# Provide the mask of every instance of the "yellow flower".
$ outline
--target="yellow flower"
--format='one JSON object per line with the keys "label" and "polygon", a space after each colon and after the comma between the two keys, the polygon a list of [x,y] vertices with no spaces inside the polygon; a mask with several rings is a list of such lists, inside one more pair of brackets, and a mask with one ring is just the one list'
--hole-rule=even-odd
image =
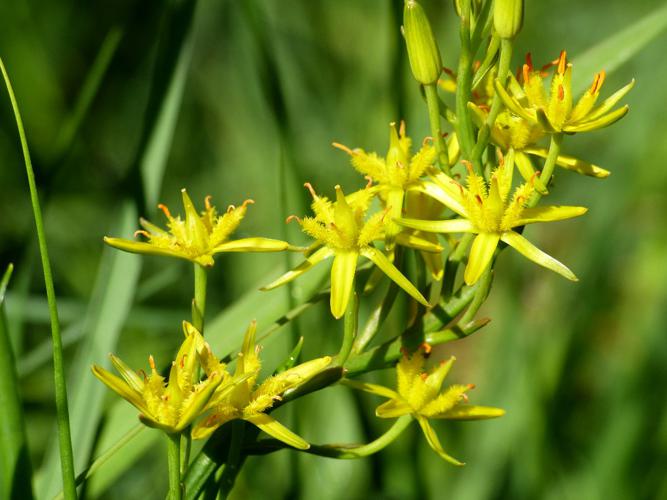
{"label": "yellow flower", "polygon": [[568,206],[542,206],[531,208],[525,206],[535,189],[532,183],[526,183],[518,187],[510,198],[514,160],[512,151],[494,171],[489,184],[469,168],[467,179],[468,188],[466,189],[453,179],[441,173],[434,177],[435,182],[425,186],[424,192],[447,206],[463,218],[436,221],[432,220],[401,219],[397,221],[404,226],[420,230],[441,233],[473,233],[478,234],[473,242],[464,275],[465,282],[469,285],[474,284],[481,276],[490,263],[496,248],[501,240],[514,248],[530,260],[560,274],[573,281],[578,280],[569,268],[533,245],[524,237],[513,229],[530,223],[563,220],[582,215],[588,210],[584,207]]}
{"label": "yellow flower", "polygon": [[168,433],[182,432],[201,413],[216,389],[226,376],[224,368],[208,372],[206,380],[197,383],[198,361],[197,351],[203,340],[199,332],[189,322],[183,322],[185,338],[171,367],[168,383],[157,371],[153,357],[149,356],[150,375],[146,375],[143,371],[135,372],[116,356],[111,355],[111,360],[121,378],[94,364],[92,370],[95,376],[111,389],[140,410],[139,418],[147,426],[161,429]]}
{"label": "yellow flower", "polygon": [[[299,449],[308,449],[310,445],[302,438],[292,432],[266,413],[279,400],[286,391],[302,384],[325,369],[331,362],[331,358],[327,356],[306,362],[266,379],[263,383],[257,385],[257,379],[262,364],[258,355],[259,349],[255,344],[256,325],[253,321],[245,335],[242,350],[238,357],[234,376],[226,382],[220,385],[206,406],[206,410],[211,410],[210,416],[197,423],[192,431],[193,438],[198,439],[206,437],[224,423],[237,419],[242,419],[251,423],[275,438]],[[204,369],[208,375],[211,369],[213,374],[220,363],[210,351],[210,348],[206,345],[202,354]]]}
{"label": "yellow flower", "polygon": [[410,357],[406,351],[396,367],[397,373],[397,391],[375,384],[346,380],[345,384],[355,388],[389,398],[389,400],[376,408],[376,415],[381,418],[394,418],[410,415],[417,420],[431,448],[443,459],[455,465],[465,465],[444,451],[436,433],[429,423],[429,419],[472,420],[495,418],[505,414],[503,409],[465,404],[468,400],[466,393],[475,387],[471,384],[465,385],[451,385],[441,392],[441,387],[455,359],[451,357],[448,361],[443,362],[428,372],[424,370],[426,356],[430,351],[430,346],[425,345]]}
{"label": "yellow flower", "polygon": [[[386,236],[390,246],[396,238],[398,244],[404,244],[403,237],[399,234],[402,228],[393,222],[395,218],[400,217],[403,209],[405,193],[421,183],[421,179],[433,165],[437,156],[437,151],[430,136],[424,139],[420,148],[416,153],[412,154],[412,139],[406,135],[405,123],[401,121],[398,132],[395,123],[390,123],[389,150],[384,158],[373,152],[369,153],[359,148],[351,149],[338,143],[333,143],[333,146],[344,151],[350,155],[352,166],[370,181],[376,183],[375,189],[387,210]],[[452,157],[458,155],[458,142],[452,141],[450,151]]]}
{"label": "yellow flower", "polygon": [[605,71],[597,73],[591,86],[574,105],[571,84],[572,65],[567,63],[566,52],[562,51],[558,59],[552,63],[555,67],[548,96],[544,87],[542,70],[534,70],[529,55],[522,69],[522,85],[510,74],[508,90],[503,87],[503,82],[495,79],[495,89],[508,110],[532,124],[538,124],[545,133],[573,133],[590,131],[605,127],[617,121],[627,113],[629,108],[625,105],[613,111],[611,110],[627,93],[634,85],[634,80],[613,94],[595,108],[605,77]]}
{"label": "yellow flower", "polygon": [[230,235],[234,232],[245,215],[248,205],[255,202],[247,200],[239,207],[230,205],[225,214],[219,215],[215,207],[210,202],[210,196],[205,199],[205,210],[199,215],[185,189],[182,189],[182,196],[185,213],[185,220],[173,216],[165,205],[158,205],[168,219],[168,231],[164,230],[144,219],[139,220],[143,229],[134,233],[144,236],[148,241],[142,242],[107,237],[103,240],[111,246],[128,252],[175,257],[191,261],[204,266],[213,266],[213,255],[223,252],[270,252],[286,250],[290,245],[286,242],[267,238],[257,237],[229,240]]}
{"label": "yellow flower", "polygon": [[384,239],[386,212],[375,213],[366,220],[365,216],[374,192],[372,187],[354,193],[346,197],[340,186],[336,186],[336,202],[331,202],[325,197],[318,196],[310,184],[306,184],[313,197],[312,210],[316,216],[300,219],[292,215],[288,220],[296,219],[304,232],[316,240],[305,261],[262,289],[269,290],[291,281],[322,261],[332,257],[330,306],[333,316],[337,318],[342,317],[347,307],[354,282],[357,265],[360,255],[370,260],[391,279],[416,300],[425,305],[427,301],[417,289],[390,261],[383,253],[372,245],[373,241]]}

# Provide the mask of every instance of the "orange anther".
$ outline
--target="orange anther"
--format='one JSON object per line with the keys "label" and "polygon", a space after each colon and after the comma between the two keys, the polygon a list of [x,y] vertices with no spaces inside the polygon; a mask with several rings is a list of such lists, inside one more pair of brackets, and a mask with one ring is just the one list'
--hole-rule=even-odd
{"label": "orange anther", "polygon": [[299,223],[301,223],[301,219],[296,215],[291,215],[286,218],[285,223],[289,223],[294,220],[295,220]]}
{"label": "orange anther", "polygon": [[428,373],[424,373],[426,372],[420,374],[420,378],[424,381],[426,381],[428,378]]}
{"label": "orange anther", "polygon": [[148,362],[149,360],[149,366],[150,366],[152,371],[156,371],[156,368],[155,361],[152,355],[149,355]]}
{"label": "orange anther", "polygon": [[599,91],[603,84],[606,76],[606,72],[603,70],[596,74],[596,75],[590,90],[591,94],[595,94]]}
{"label": "orange anther", "polygon": [[479,205],[483,205],[483,201],[480,195],[478,194],[474,196],[476,200]]}
{"label": "orange anther", "polygon": [[212,206],[211,201],[212,197],[211,195],[207,195],[205,198],[205,206],[207,210],[211,210]]}
{"label": "orange anther", "polygon": [[367,185],[366,183],[365,189],[367,189],[371,187],[373,183],[374,182],[372,177],[368,175],[367,175],[363,177],[367,180]]}
{"label": "orange anther", "polygon": [[524,64],[522,68],[523,83],[526,84],[529,80],[529,75],[532,68],[531,68],[526,64]]}
{"label": "orange anther", "polygon": [[304,187],[306,187],[310,193],[313,198],[316,199],[317,197],[317,195],[312,185],[308,182],[306,182],[305,184],[304,182]]}
{"label": "orange anther", "polygon": [[252,199],[246,199],[242,204],[242,208],[247,208],[247,206],[255,203],[256,202]]}
{"label": "orange anther", "polygon": [[565,100],[564,99],[564,90],[563,85],[559,85],[558,88],[558,99],[561,101]]}
{"label": "orange anther", "polygon": [[168,219],[172,219],[172,217],[169,210],[167,206],[161,203],[157,205],[157,208],[161,210],[165,215]]}
{"label": "orange anther", "polygon": [[557,65],[557,73],[561,75],[564,75],[566,69],[567,61],[567,55],[565,50],[562,50],[559,57],[555,62]]}
{"label": "orange anther", "polygon": [[332,146],[345,152],[351,155],[353,155],[356,153],[355,152],[346,146],[336,142],[332,142]]}
{"label": "orange anther", "polygon": [[402,120],[400,121],[399,130],[399,135],[400,137],[404,137],[406,132],[406,125],[404,120]]}
{"label": "orange anther", "polygon": [[432,351],[432,346],[426,342],[423,342],[420,346],[420,347],[424,352],[425,355],[429,355]]}
{"label": "orange anther", "polygon": [[187,354],[186,354],[181,357],[179,365],[180,365],[180,368],[184,368],[185,364],[185,361],[187,357]]}
{"label": "orange anther", "polygon": [[526,66],[532,71],[534,67],[533,65],[532,56],[532,55],[529,51],[526,55],[526,61],[525,66]]}
{"label": "orange anther", "polygon": [[471,162],[467,160],[461,160],[461,163],[465,166],[467,171],[472,174],[474,172],[473,170],[473,166]]}
{"label": "orange anther", "polygon": [[226,212],[229,213],[234,212],[232,211],[236,210],[236,206],[232,204],[230,204],[227,208]]}
{"label": "orange anther", "polygon": [[150,235],[147,231],[143,230],[138,230],[134,232],[134,236],[135,238],[139,235],[141,235],[147,238],[150,238]]}

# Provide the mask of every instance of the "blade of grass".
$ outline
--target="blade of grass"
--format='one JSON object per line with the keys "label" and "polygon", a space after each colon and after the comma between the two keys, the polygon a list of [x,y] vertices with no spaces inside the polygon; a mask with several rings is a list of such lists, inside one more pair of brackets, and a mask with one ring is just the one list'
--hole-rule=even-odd
{"label": "blade of grass", "polygon": [[66,499],[76,498],[76,491],[74,479],[74,463],[71,438],[66,383],[63,360],[61,335],[54,287],[46,240],[42,215],[35,178],[25,133],[17,102],[4,64],[0,58],[0,69],[3,75],[14,113],[20,138],[25,164],[41,259],[47,297],[49,304],[53,345],[53,354],[55,393],[58,429],[60,469]]}
{"label": "blade of grass", "polygon": [[32,498],[31,474],[32,468],[29,460],[22,403],[18,388],[18,380],[16,370],[15,359],[8,332],[4,306],[5,292],[14,267],[10,263],[0,283],[0,443],[0,497],[5,498]]}
{"label": "blade of grass", "polygon": [[[647,44],[667,28],[667,5],[655,10],[646,16],[633,23],[626,28],[600,42],[573,60],[573,64],[579,75],[593,75],[602,68],[609,74],[635,55]],[[573,84],[574,93],[582,93],[591,82],[580,77]],[[604,60],[604,67],[600,66]]]}

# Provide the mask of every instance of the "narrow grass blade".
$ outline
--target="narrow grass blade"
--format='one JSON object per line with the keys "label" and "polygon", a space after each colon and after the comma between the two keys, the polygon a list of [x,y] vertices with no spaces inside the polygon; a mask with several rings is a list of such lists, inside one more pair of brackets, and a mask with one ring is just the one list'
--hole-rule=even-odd
{"label": "narrow grass blade", "polygon": [[20,397],[14,356],[8,332],[4,306],[4,296],[13,268],[10,263],[0,283],[0,444],[0,498],[32,498],[31,473],[31,467],[28,452],[21,397]]}
{"label": "narrow grass blade", "polygon": [[[76,498],[73,458],[66,384],[63,359],[61,335],[55,293],[42,216],[35,178],[24,128],[18,106],[4,63],[0,60],[0,66],[12,106],[20,138],[26,170],[42,265],[46,292],[49,305],[53,346],[53,356],[56,406],[57,413],[60,468],[66,499]],[[53,476],[59,476],[56,472],[57,466],[53,470]]]}
{"label": "narrow grass blade", "polygon": [[642,48],[667,28],[667,5],[659,8],[620,31],[597,44],[573,60],[573,65],[578,75],[584,75],[573,82],[573,90],[575,94],[582,93],[591,82],[585,79],[587,74],[591,77],[603,68],[609,74],[637,54]]}

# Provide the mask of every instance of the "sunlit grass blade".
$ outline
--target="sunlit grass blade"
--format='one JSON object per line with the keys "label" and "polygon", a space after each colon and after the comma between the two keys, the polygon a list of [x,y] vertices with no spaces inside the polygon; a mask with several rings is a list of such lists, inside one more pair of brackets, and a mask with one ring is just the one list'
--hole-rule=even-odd
{"label": "sunlit grass blade", "polygon": [[14,267],[10,264],[4,274],[0,286],[0,444],[0,497],[5,498],[16,496],[27,499],[33,498],[31,482],[32,470],[29,458],[21,397],[19,393],[19,389],[14,356],[8,332],[4,306],[5,292]]}
{"label": "sunlit grass blade", "polygon": [[[599,69],[604,69],[607,73],[611,73],[638,53],[646,45],[667,28],[667,6],[662,6],[613,35],[600,42],[575,58],[572,63],[579,75],[590,75],[591,78]],[[579,78],[572,82],[573,92],[577,94],[582,93],[591,82],[583,78]]]}
{"label": "sunlit grass blade", "polygon": [[0,60],[0,66],[12,106],[20,138],[28,180],[31,201],[38,240],[47,297],[49,304],[53,345],[53,357],[55,390],[58,430],[58,452],[60,460],[59,466],[55,466],[51,476],[59,477],[56,470],[60,469],[66,499],[76,498],[76,491],[74,479],[74,464],[71,437],[65,373],[63,359],[61,334],[51,267],[48,252],[41,209],[26,136],[18,106],[4,63]]}

